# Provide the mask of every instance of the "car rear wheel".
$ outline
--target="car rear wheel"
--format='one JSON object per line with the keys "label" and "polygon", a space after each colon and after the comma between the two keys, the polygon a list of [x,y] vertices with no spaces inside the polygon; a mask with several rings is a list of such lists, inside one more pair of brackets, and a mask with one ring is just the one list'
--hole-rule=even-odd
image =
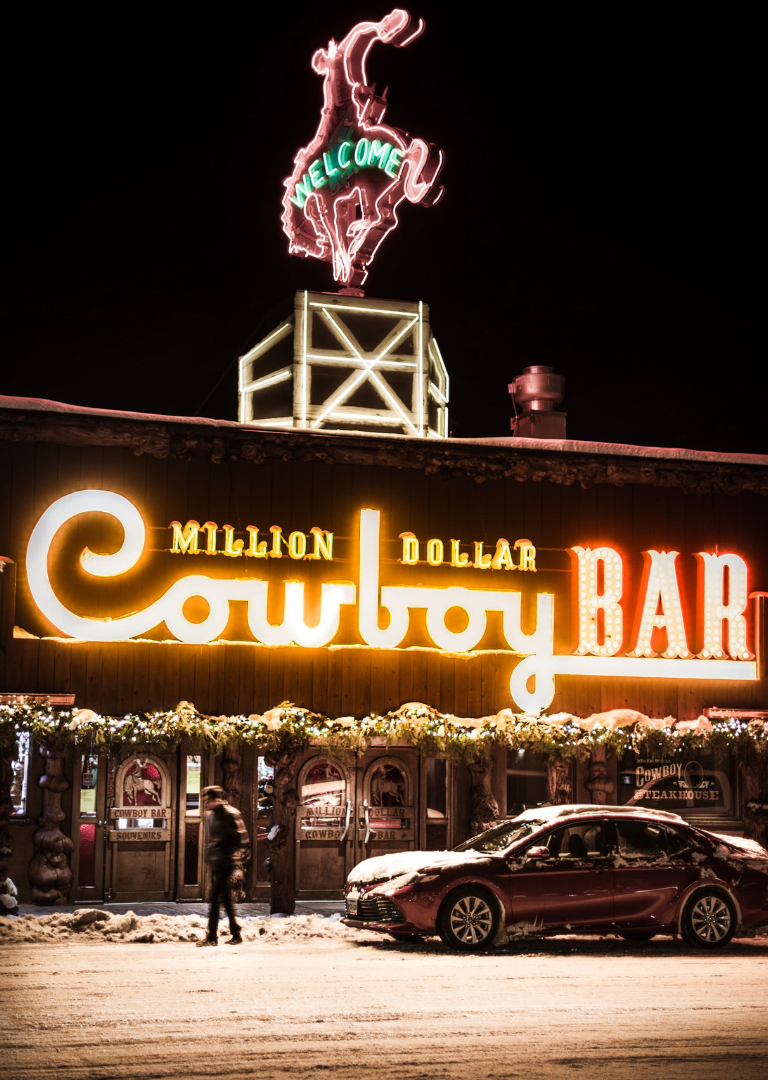
{"label": "car rear wheel", "polygon": [[499,917],[496,904],[489,893],[484,888],[473,886],[465,886],[451,894],[443,905],[438,923],[438,931],[443,942],[450,948],[465,951],[481,950],[490,946],[498,933]]}
{"label": "car rear wheel", "polygon": [[737,919],[735,907],[730,897],[721,889],[706,889],[698,892],[688,901],[682,915],[681,930],[684,941],[689,945],[707,949],[723,948],[732,938],[736,929]]}

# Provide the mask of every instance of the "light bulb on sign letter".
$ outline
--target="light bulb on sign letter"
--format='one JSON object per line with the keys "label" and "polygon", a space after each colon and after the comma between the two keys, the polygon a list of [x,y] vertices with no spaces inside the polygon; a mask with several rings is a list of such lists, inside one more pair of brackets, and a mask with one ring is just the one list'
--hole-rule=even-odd
{"label": "light bulb on sign letter", "polygon": [[[703,646],[699,658],[724,659],[726,654],[723,637],[723,624],[727,622],[728,632],[727,654],[738,660],[749,660],[754,657],[747,647],[747,624],[745,616],[748,600],[747,565],[740,556],[733,554],[716,555],[702,552],[697,554],[700,562],[700,574],[703,578],[701,592],[703,596],[703,609],[701,614]],[[728,603],[725,602],[726,583],[725,576],[726,568],[728,572]]]}
{"label": "light bulb on sign letter", "polygon": [[[623,566],[620,554],[607,546],[593,549],[576,546],[570,549],[578,556],[578,641],[577,654],[586,655],[614,656],[619,652],[623,639],[623,612],[619,602],[622,598],[623,584]],[[598,611],[603,611],[603,641],[599,642]],[[603,570],[603,591],[598,593],[598,570],[601,563]]]}
{"label": "light bulb on sign letter", "polygon": [[665,629],[667,638],[667,647],[662,656],[668,658],[690,658],[691,654],[688,647],[676,568],[677,551],[661,552],[651,550],[643,553],[646,559],[646,587],[637,642],[634,650],[628,655],[639,657],[654,657],[658,655],[652,648],[652,636],[654,628]]}

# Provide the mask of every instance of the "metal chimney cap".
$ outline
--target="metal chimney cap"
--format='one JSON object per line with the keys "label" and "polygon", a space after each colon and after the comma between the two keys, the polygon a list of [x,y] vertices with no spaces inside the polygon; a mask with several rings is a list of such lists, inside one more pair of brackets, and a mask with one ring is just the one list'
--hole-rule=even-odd
{"label": "metal chimney cap", "polygon": [[526,409],[538,412],[554,411],[557,405],[563,400],[565,389],[565,378],[557,374],[551,366],[537,365],[526,368],[521,375],[518,375],[510,385],[509,389],[516,405]]}

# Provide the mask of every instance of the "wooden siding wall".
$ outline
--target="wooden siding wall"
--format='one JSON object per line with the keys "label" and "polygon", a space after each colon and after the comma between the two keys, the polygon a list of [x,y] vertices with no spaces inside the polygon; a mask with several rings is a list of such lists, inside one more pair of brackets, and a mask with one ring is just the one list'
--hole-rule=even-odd
{"label": "wooden siding wall", "polygon": [[[546,482],[470,479],[389,467],[271,461],[259,466],[247,461],[212,463],[205,457],[156,459],[120,449],[4,443],[0,448],[0,552],[17,562],[16,624],[35,636],[10,640],[4,690],[75,692],[77,704],[108,714],[170,708],[184,698],[206,713],[258,713],[286,699],[330,715],[363,715],[419,699],[455,715],[482,716],[510,706],[511,657],[490,652],[464,658],[420,649],[382,651],[359,646],[318,649],[274,648],[229,642],[195,646],[157,641],[134,641],[103,645],[59,640],[32,603],[23,565],[30,531],[44,510],[59,496],[88,487],[119,491],[136,504],[148,526],[147,554],[136,568],[115,582],[57,578],[63,600],[82,613],[119,614],[146,607],[179,575],[189,572],[305,579],[311,593],[322,580],[357,579],[355,527],[361,507],[381,509],[385,580],[395,582],[556,591],[557,651],[573,649],[568,548],[575,544],[616,546],[625,556],[628,636],[636,603],[644,549],[678,550],[687,609],[692,612],[696,587],[695,551],[735,550],[748,560],[751,589],[768,589],[768,567],[764,538],[768,533],[768,500],[752,494],[696,496],[671,487],[601,485],[587,490]],[[656,716],[696,717],[705,706],[765,708],[764,685],[559,677],[552,709],[582,714],[625,706]],[[192,518],[233,525],[241,534],[247,524],[308,532],[313,525],[334,530],[339,561],[331,563],[213,559],[163,554],[169,543],[168,522]],[[412,530],[424,543],[430,536],[463,541],[530,538],[539,550],[542,573],[532,575],[396,566],[399,533]],[[103,523],[94,518],[74,524],[53,561],[66,557],[70,572],[86,543],[96,550]],[[352,612],[342,620],[346,640],[356,640]],[[279,601],[270,598],[270,618],[280,621]],[[689,623],[689,638],[695,646],[695,628]]]}

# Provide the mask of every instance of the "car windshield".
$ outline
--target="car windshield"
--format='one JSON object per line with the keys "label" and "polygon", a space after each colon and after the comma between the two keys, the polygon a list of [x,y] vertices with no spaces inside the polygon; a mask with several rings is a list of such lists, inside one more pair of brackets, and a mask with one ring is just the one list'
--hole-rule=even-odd
{"label": "car windshield", "polygon": [[469,839],[455,848],[456,851],[475,851],[487,853],[495,853],[505,850],[513,843],[528,836],[544,822],[531,820],[522,822],[518,821],[509,821]]}

